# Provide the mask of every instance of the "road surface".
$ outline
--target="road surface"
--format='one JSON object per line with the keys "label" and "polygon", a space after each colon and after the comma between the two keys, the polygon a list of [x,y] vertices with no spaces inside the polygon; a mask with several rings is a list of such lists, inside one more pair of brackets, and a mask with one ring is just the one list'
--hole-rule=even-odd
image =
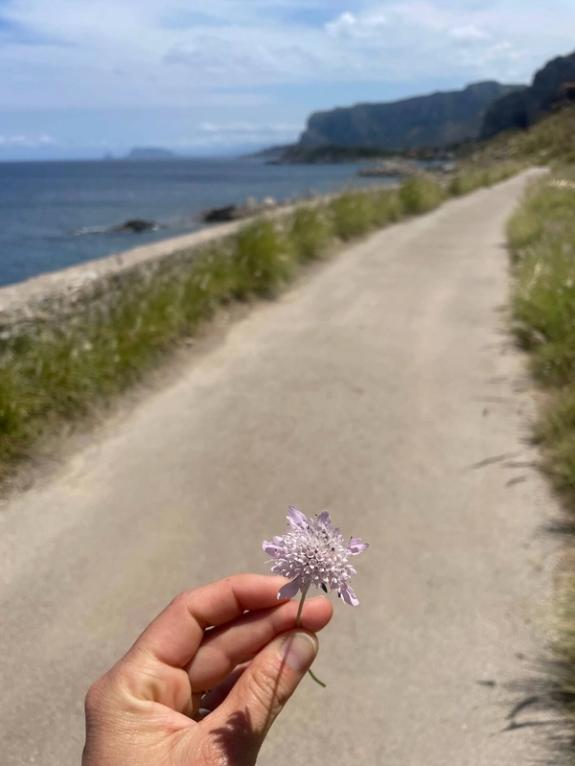
{"label": "road surface", "polygon": [[179,590],[240,570],[266,571],[260,540],[281,532],[289,503],[311,514],[327,507],[345,531],[371,542],[370,551],[359,559],[355,585],[362,602],[357,610],[338,603],[336,618],[324,636],[315,671],[329,683],[325,691],[306,681],[270,736],[261,756],[262,765],[507,766],[526,763],[537,750],[533,727],[503,733],[512,697],[505,685],[525,675],[544,622],[545,571],[540,529],[551,505],[525,439],[533,406],[521,356],[514,350],[506,329],[509,279],[503,229],[528,180],[524,176],[448,204],[432,214],[392,227],[348,249],[273,303],[260,305],[231,327],[219,344],[179,366],[179,374],[122,415],[114,416],[46,479],[8,501],[0,512],[0,560],[2,611],[0,634],[0,746],[2,766],[79,764],[83,735],[82,699],[87,686],[118,657],[148,620]]}

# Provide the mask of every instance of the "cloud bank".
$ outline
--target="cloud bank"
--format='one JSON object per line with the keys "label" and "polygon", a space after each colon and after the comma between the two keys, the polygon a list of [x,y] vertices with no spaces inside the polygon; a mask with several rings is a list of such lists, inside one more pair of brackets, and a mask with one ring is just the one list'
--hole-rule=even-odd
{"label": "cloud bank", "polygon": [[[257,125],[249,135],[268,133],[270,124],[302,125],[304,114],[319,105],[331,105],[325,93],[332,93],[331,103],[348,103],[373,93],[380,100],[437,88],[454,87],[482,79],[524,83],[547,58],[572,50],[575,6],[566,0],[549,0],[543,5],[514,0],[392,0],[384,3],[365,0],[212,0],[208,4],[185,0],[0,0],[0,110],[123,110],[130,109],[167,110],[196,109],[196,140],[209,139],[201,123],[256,122],[250,111],[257,110]],[[284,130],[281,139],[290,137],[290,130]],[[40,125],[40,133],[54,130]]]}

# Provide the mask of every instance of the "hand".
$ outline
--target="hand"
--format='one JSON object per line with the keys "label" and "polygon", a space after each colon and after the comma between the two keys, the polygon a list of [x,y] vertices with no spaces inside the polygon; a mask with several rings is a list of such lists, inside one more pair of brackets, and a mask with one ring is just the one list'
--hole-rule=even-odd
{"label": "hand", "polygon": [[295,631],[298,604],[294,601],[277,603],[277,591],[287,581],[282,578],[246,574],[234,576],[182,594],[175,599],[144,632],[124,657],[90,688],[86,700],[86,741],[82,766],[247,766],[255,764],[258,753],[269,728],[315,659],[319,647],[315,633],[331,620],[332,607],[324,597],[305,602],[300,627]]}

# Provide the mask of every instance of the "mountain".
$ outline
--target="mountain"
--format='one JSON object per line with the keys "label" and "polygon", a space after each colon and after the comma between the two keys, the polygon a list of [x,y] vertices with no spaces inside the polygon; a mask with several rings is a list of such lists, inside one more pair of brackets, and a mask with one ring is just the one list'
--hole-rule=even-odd
{"label": "mountain", "polygon": [[479,135],[485,114],[489,106],[500,97],[517,91],[524,86],[504,85],[489,81],[470,85],[461,91],[443,92],[386,103],[368,103],[316,113],[309,118],[306,129],[293,149],[288,152],[288,158],[308,153],[327,146],[342,148],[357,147],[395,152],[426,148],[441,148],[475,138]]}
{"label": "mountain", "polygon": [[555,108],[567,102],[575,100],[575,52],[569,55],[557,57],[549,62],[535,74],[532,84],[524,90],[506,95],[492,103],[486,113],[481,133],[482,138],[488,139],[503,131],[528,128]]}

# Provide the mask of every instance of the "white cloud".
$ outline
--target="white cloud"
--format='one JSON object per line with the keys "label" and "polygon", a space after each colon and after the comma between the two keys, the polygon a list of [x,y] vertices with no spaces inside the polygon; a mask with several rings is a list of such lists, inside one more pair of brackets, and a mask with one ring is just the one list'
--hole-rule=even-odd
{"label": "white cloud", "polygon": [[216,34],[199,34],[188,40],[177,43],[168,50],[163,58],[163,63],[185,69],[185,77],[189,79],[190,74],[195,75],[199,72],[213,84],[223,85],[243,83],[247,84],[264,84],[284,81],[291,82],[306,79],[306,73],[316,68],[320,62],[312,49],[287,40],[284,36],[276,34],[259,35],[257,41],[249,34],[244,35],[233,32]]}
{"label": "white cloud", "polygon": [[329,36],[341,39],[350,38],[348,39],[362,40],[369,39],[379,35],[384,31],[388,24],[387,16],[377,9],[376,11],[357,15],[347,11],[342,14],[334,20],[326,24],[326,30]]}
{"label": "white cloud", "polygon": [[273,123],[267,124],[247,122],[234,122],[224,123],[202,122],[197,129],[197,134],[193,138],[180,140],[179,145],[191,147],[196,146],[226,147],[241,144],[266,144],[281,143],[295,140],[303,128],[303,124],[287,123]]}
{"label": "white cloud", "polygon": [[490,36],[483,30],[472,24],[468,25],[455,27],[449,30],[450,35],[457,40],[468,41],[481,41],[489,39]]}
{"label": "white cloud", "polygon": [[552,0],[545,6],[520,4],[519,0],[491,0],[485,3],[430,0],[395,1],[389,2],[372,2],[357,11],[353,3],[324,25],[326,37],[337,42],[341,54],[352,60],[352,70],[367,79],[416,81],[421,78],[453,79],[456,83],[489,78],[510,81],[525,81],[550,57],[569,52],[575,47],[569,31],[575,23],[575,6],[568,6],[561,0]]}
{"label": "white cloud", "polygon": [[477,24],[467,23],[470,13],[463,11],[449,11],[433,3],[417,0],[408,2],[397,2],[378,7],[373,7],[357,14],[346,11],[325,25],[326,32],[331,36],[365,41],[386,42],[401,40],[407,43],[406,36],[424,32],[428,39],[437,36],[446,36],[462,41],[487,39],[489,35]]}
{"label": "white cloud", "polygon": [[0,147],[38,148],[56,145],[56,141],[48,134],[39,134],[35,135],[21,134],[4,135],[0,133]]}
{"label": "white cloud", "polygon": [[294,124],[285,123],[269,124],[265,125],[247,122],[234,122],[222,124],[218,124],[210,122],[204,122],[199,125],[199,130],[204,133],[215,134],[231,133],[236,134],[248,133],[251,134],[255,132],[268,134],[281,133],[279,134],[297,132],[303,126]]}
{"label": "white cloud", "polygon": [[[203,103],[242,91],[247,104],[250,92],[290,84],[321,88],[323,83],[395,82],[417,90],[419,81],[450,80],[455,84],[485,78],[526,80],[546,58],[569,50],[573,45],[571,29],[575,26],[575,5],[567,6],[563,0],[548,0],[545,6],[516,0],[490,0],[480,4],[474,0],[393,0],[387,2],[364,0],[292,0],[214,0],[201,4],[201,14],[190,13],[190,0],[8,0],[4,0],[0,14],[26,33],[20,37],[4,33],[0,56],[0,107],[181,107]],[[315,12],[324,19],[331,8],[332,20],[313,24],[290,20],[290,14]],[[50,43],[30,43],[31,34]]]}

